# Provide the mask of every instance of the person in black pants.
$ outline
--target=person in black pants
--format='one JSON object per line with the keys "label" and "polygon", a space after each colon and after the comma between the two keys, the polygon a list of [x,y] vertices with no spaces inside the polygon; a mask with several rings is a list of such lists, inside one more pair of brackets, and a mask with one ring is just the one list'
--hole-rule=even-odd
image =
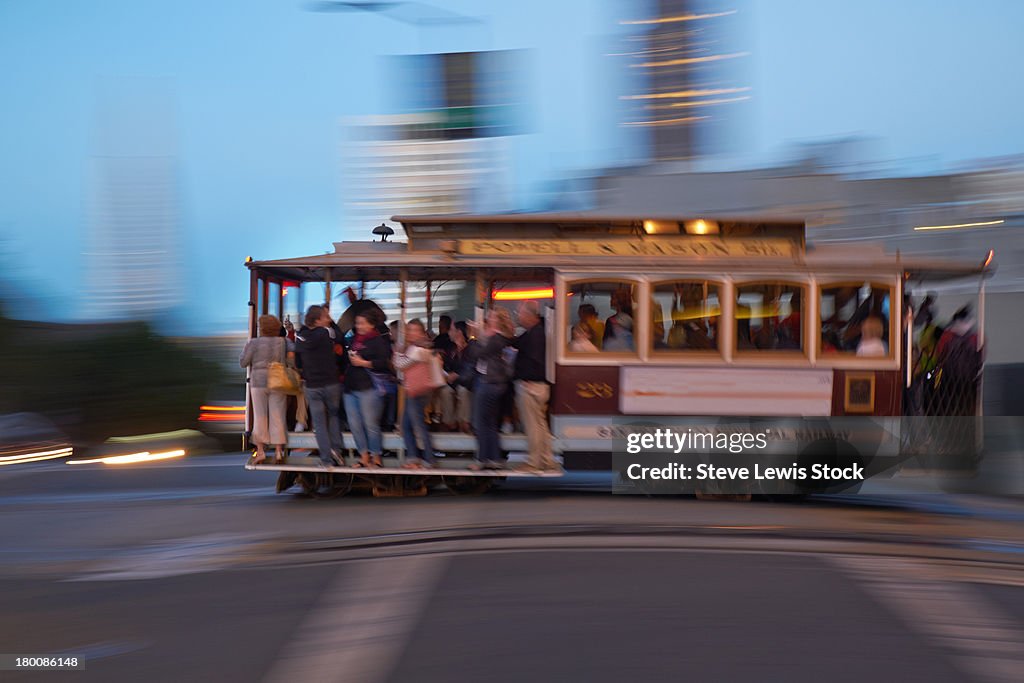
{"label": "person in black pants", "polygon": [[309,308],[305,318],[305,327],[296,334],[296,351],[301,361],[301,369],[305,382],[305,392],[321,462],[326,465],[344,465],[341,455],[343,448],[339,411],[342,393],[342,388],[338,380],[337,363],[334,351],[335,331],[328,309],[314,305]]}
{"label": "person in black pants", "polygon": [[480,352],[476,364],[477,378],[473,394],[473,426],[478,441],[477,462],[471,465],[472,469],[492,469],[501,468],[503,464],[499,432],[503,397],[509,391],[512,369],[506,358],[505,349],[511,344],[514,328],[509,312],[502,308],[495,308],[489,312],[485,329],[480,342]]}

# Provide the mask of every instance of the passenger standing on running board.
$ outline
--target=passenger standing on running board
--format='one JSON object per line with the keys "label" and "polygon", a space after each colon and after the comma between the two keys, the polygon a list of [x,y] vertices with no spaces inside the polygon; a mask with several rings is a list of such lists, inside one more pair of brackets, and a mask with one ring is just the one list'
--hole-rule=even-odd
{"label": "passenger standing on running board", "polygon": [[538,301],[523,301],[517,312],[518,322],[526,330],[512,343],[518,350],[515,361],[514,376],[516,403],[521,421],[526,433],[529,451],[528,461],[524,469],[536,471],[557,471],[559,467],[552,453],[552,437],[548,424],[547,412],[550,395],[550,386],[546,377],[546,335]]}
{"label": "passenger standing on running board", "polygon": [[378,331],[382,321],[375,311],[367,310],[354,317],[355,335],[352,339],[346,353],[345,384],[344,404],[349,426],[361,460],[353,466],[382,467],[382,444],[381,421],[384,399],[388,392],[388,384],[394,381],[391,363],[391,350],[389,340]]}
{"label": "passenger standing on running board", "polygon": [[486,325],[480,340],[480,352],[476,364],[477,378],[473,394],[473,425],[478,444],[477,460],[470,469],[497,469],[503,466],[499,429],[501,418],[502,398],[508,389],[512,373],[511,368],[505,358],[505,349],[511,345],[514,328],[509,312],[503,308],[495,308],[488,313]]}
{"label": "passenger standing on running board", "polygon": [[301,369],[305,382],[305,394],[322,465],[344,465],[341,455],[343,444],[339,414],[342,392],[334,349],[336,335],[334,325],[328,310],[321,306],[310,306],[305,317],[305,325],[296,335],[296,350],[301,362]]}
{"label": "passenger standing on running board", "polygon": [[440,368],[434,365],[440,363],[440,359],[436,359],[423,323],[418,317],[405,324],[405,348],[394,352],[393,357],[394,368],[401,373],[406,397],[402,420],[402,434],[407,456],[411,459],[403,467],[410,469],[421,469],[425,466],[436,467],[431,436],[426,421],[427,404],[431,393],[437,386],[433,376],[436,370],[437,380],[442,380]]}

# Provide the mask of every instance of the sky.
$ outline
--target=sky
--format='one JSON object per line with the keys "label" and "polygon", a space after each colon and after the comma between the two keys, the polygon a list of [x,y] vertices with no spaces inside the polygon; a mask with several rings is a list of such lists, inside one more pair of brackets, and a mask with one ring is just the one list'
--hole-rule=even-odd
{"label": "sky", "polygon": [[[385,112],[393,102],[385,56],[425,52],[527,48],[528,134],[517,143],[514,159],[517,205],[529,209],[552,180],[642,159],[643,143],[617,124],[624,81],[608,64],[622,20],[642,12],[628,0],[522,0],[512,3],[483,0],[432,0],[431,6],[482,20],[466,26],[419,28],[367,13],[314,13],[300,0],[118,0],[62,1],[0,0],[0,94],[0,264],[5,278],[44,301],[51,317],[73,319],[82,303],[83,261],[95,207],[97,157],[130,149],[172,154],[177,158],[176,197],[180,235],[182,289],[189,301],[190,332],[221,331],[243,317],[248,287],[242,260],[322,253],[343,236],[342,119]],[[790,143],[853,136],[870,138],[872,154],[916,171],[939,171],[968,159],[1024,153],[1024,90],[1017,72],[1024,59],[1024,42],[1015,34],[1024,23],[1024,3],[1013,0],[737,0],[743,23],[737,40],[750,55],[746,71],[753,95],[741,134],[749,164],[778,160]],[[133,124],[132,111],[153,114],[151,127]]]}

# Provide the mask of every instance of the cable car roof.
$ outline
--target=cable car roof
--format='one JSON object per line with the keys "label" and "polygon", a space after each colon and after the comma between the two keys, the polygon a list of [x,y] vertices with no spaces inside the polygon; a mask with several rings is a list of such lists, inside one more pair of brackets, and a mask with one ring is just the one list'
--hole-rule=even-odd
{"label": "cable car roof", "polygon": [[[890,277],[900,274],[913,280],[946,280],[994,273],[990,258],[972,263],[903,257],[885,252],[879,244],[805,245],[803,222],[670,218],[638,218],[577,213],[545,214],[394,216],[407,231],[409,242],[356,241],[334,242],[335,252],[305,257],[247,262],[248,267],[283,280],[306,281],[359,281],[470,279],[481,269],[492,279],[526,279],[546,277],[552,270],[575,273],[589,271],[624,275],[665,273],[696,274],[707,277],[767,273],[861,274],[865,277]],[[687,234],[694,220],[713,224],[715,234]]]}

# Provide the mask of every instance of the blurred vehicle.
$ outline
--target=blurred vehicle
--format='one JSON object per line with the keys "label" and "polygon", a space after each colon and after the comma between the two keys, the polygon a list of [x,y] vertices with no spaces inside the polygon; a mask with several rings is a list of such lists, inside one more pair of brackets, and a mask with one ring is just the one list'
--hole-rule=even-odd
{"label": "blurred vehicle", "polygon": [[9,465],[70,457],[73,452],[72,444],[69,438],[48,419],[41,415],[33,413],[15,413],[0,416],[0,465]]}
{"label": "blurred vehicle", "polygon": [[[720,432],[769,429],[780,435],[764,453],[787,467],[794,459],[802,464],[863,465],[869,474],[889,471],[914,454],[913,445],[974,460],[982,440],[974,422],[948,420],[948,415],[970,419],[980,410],[976,383],[959,395],[918,410],[906,396],[914,380],[914,344],[909,291],[917,283],[988,277],[991,257],[972,263],[907,259],[875,245],[830,245],[808,248],[803,222],[749,219],[604,217],[578,214],[398,217],[409,242],[386,242],[391,229],[383,225],[373,230],[380,242],[336,242],[334,254],[249,262],[251,336],[259,314],[283,314],[283,283],[322,282],[329,301],[331,282],[397,282],[403,304],[407,291],[458,280],[472,283],[475,297],[458,310],[444,310],[455,319],[482,321],[486,309],[535,299],[546,307],[546,379],[553,385],[549,407],[555,446],[568,467],[607,468],[629,434],[655,425]],[[474,436],[438,433],[434,447],[447,452],[474,452]],[[347,490],[353,476],[384,478],[388,473],[358,473],[332,467],[338,490]],[[292,432],[288,448],[314,448],[310,434]],[[505,450],[524,450],[525,435],[504,434]],[[572,329],[589,336],[590,346],[572,346]],[[402,448],[398,434],[384,434],[385,448]],[[426,325],[432,327],[433,310],[428,296]],[[984,316],[984,286],[980,287],[978,310]],[[904,430],[906,417],[923,418]],[[455,471],[439,471],[431,475],[455,477]],[[403,485],[396,478],[387,485],[401,491]]]}
{"label": "blurred vehicle", "polygon": [[245,389],[241,386],[233,384],[225,384],[216,387],[209,392],[207,399],[198,408],[197,429],[206,435],[215,439],[224,450],[233,452],[244,448],[243,438],[246,404],[244,399]]}

